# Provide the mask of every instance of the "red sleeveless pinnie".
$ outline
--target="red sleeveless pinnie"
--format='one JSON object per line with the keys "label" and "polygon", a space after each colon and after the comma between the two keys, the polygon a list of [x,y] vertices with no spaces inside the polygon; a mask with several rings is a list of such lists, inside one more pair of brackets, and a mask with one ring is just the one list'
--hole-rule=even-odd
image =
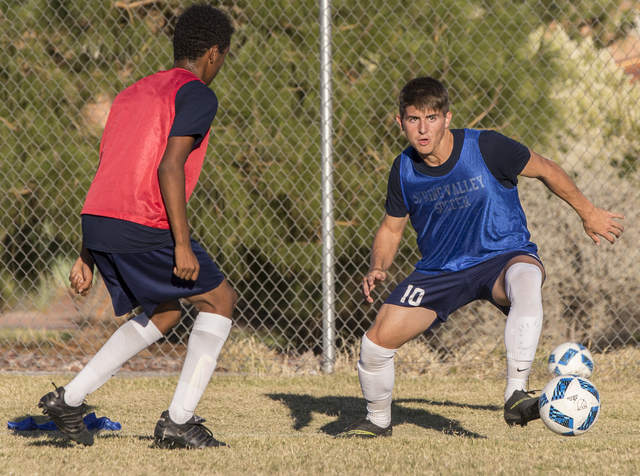
{"label": "red sleeveless pinnie", "polygon": [[[192,73],[183,69],[175,68],[143,78],[121,92],[113,102],[100,146],[100,163],[95,177],[89,189],[82,213],[121,219],[160,229],[170,229],[160,189],[157,170],[167,145],[169,135],[175,116],[175,94],[185,83],[199,79]],[[185,165],[186,201],[194,190],[201,170],[208,144],[209,132],[190,154]]]}

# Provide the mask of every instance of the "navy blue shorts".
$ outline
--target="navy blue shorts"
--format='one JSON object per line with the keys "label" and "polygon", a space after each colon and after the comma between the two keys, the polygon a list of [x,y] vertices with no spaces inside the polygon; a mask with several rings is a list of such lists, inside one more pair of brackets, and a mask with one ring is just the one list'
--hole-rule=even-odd
{"label": "navy blue shorts", "polygon": [[88,249],[110,293],[116,316],[124,315],[141,305],[147,316],[151,316],[158,305],[181,298],[186,298],[206,293],[216,288],[222,283],[224,276],[205,251],[196,241],[191,239],[191,247],[200,265],[198,278],[194,281],[181,280],[173,274],[174,264],[174,245],[152,251],[129,253],[110,253]]}
{"label": "navy blue shorts", "polygon": [[508,262],[514,257],[524,255],[530,256],[540,261],[536,255],[521,251],[516,251],[500,255],[467,269],[455,272],[443,273],[434,275],[426,274],[416,270],[400,283],[388,297],[384,303],[404,307],[420,307],[436,311],[437,318],[429,328],[445,322],[450,314],[467,304],[477,300],[487,300],[507,315],[511,306],[501,306],[492,299],[492,291],[496,281]]}

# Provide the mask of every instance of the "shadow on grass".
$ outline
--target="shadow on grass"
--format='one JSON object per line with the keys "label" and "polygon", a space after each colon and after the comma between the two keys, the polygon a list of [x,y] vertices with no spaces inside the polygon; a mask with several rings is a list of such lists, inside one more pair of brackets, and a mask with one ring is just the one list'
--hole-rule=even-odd
{"label": "shadow on grass", "polygon": [[[46,435],[47,440],[34,441],[29,443],[29,446],[38,447],[57,447],[62,448],[83,447],[83,445],[72,441],[60,432],[56,431],[35,430],[33,431],[14,431],[14,435],[27,438],[39,438]],[[110,432],[106,435],[104,431],[93,432],[96,439],[105,440],[124,439],[122,440],[135,439],[141,441],[149,441],[153,442],[154,438],[150,436],[133,435],[122,435],[114,434]]]}
{"label": "shadow on grass", "polygon": [[49,438],[46,440],[34,441],[29,443],[29,446],[36,447],[46,447],[69,448],[78,447],[83,448],[84,446],[80,444],[75,443],[64,436],[59,432],[40,432],[46,434]]}
{"label": "shadow on grass", "polygon": [[133,439],[141,441],[154,441],[154,437],[146,435],[130,435],[132,434],[123,435],[115,432],[103,430],[99,432],[99,438],[102,439]]}
{"label": "shadow on grass", "polygon": [[[312,413],[321,413],[339,418],[337,420],[322,427],[321,431],[327,434],[335,436],[341,432],[349,425],[363,416],[365,405],[362,398],[352,397],[315,397],[308,395],[300,395],[279,393],[265,395],[273,400],[281,402],[289,407],[294,423],[294,429],[299,430],[309,425],[312,419]],[[400,425],[406,423],[417,425],[425,429],[438,431],[444,434],[469,438],[485,439],[485,436],[466,430],[457,420],[453,420],[423,409],[404,407],[402,403],[416,403],[433,406],[446,406],[491,411],[503,410],[502,408],[494,405],[470,405],[447,401],[440,402],[426,399],[399,399],[392,402],[393,425]]]}

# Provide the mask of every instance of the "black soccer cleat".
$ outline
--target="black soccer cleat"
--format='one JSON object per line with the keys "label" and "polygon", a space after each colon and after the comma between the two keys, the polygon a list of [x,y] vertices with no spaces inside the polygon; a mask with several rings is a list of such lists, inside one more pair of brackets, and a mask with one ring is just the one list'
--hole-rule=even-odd
{"label": "black soccer cleat", "polygon": [[178,424],[172,421],[168,410],[163,412],[156,425],[154,433],[156,447],[170,449],[184,448],[189,449],[202,449],[212,447],[228,446],[226,444],[217,440],[212,436],[212,432],[202,424],[206,420],[196,415],[183,424]]}
{"label": "black soccer cleat", "polygon": [[513,394],[507,401],[504,406],[504,418],[507,424],[510,426],[520,425],[522,427],[526,426],[529,421],[532,421],[540,418],[539,411],[539,397],[532,397],[530,396],[532,392],[526,392],[522,390],[516,390]]}
{"label": "black soccer cleat", "polygon": [[83,419],[86,408],[84,403],[77,407],[73,407],[66,404],[64,400],[64,395],[65,391],[64,387],[56,387],[56,389],[41,398],[38,405],[42,410],[43,414],[47,415],[53,420],[60,431],[71,439],[85,446],[91,446],[94,442],[94,436],[88,430]]}
{"label": "black soccer cleat", "polygon": [[368,439],[380,437],[392,437],[392,425],[386,428],[379,427],[367,419],[363,419],[356,422],[348,427],[341,433],[336,436],[339,438],[361,438]]}

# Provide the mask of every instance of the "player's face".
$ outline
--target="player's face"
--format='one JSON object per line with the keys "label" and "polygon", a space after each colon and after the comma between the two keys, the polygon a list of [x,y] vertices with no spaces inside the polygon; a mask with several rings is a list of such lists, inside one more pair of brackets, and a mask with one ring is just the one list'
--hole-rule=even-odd
{"label": "player's face", "polygon": [[205,84],[209,85],[217,75],[225,61],[226,57],[230,50],[229,46],[221,52],[218,51],[217,46],[215,46],[208,62],[203,81]]}
{"label": "player's face", "polygon": [[421,110],[413,106],[408,106],[403,117],[397,116],[396,120],[401,127],[411,145],[419,154],[423,159],[428,160],[434,157],[438,157],[444,160],[448,159],[450,151],[445,151],[448,145],[443,140],[446,130],[449,126],[452,115],[451,110],[445,114],[441,111],[437,111],[430,109]]}

